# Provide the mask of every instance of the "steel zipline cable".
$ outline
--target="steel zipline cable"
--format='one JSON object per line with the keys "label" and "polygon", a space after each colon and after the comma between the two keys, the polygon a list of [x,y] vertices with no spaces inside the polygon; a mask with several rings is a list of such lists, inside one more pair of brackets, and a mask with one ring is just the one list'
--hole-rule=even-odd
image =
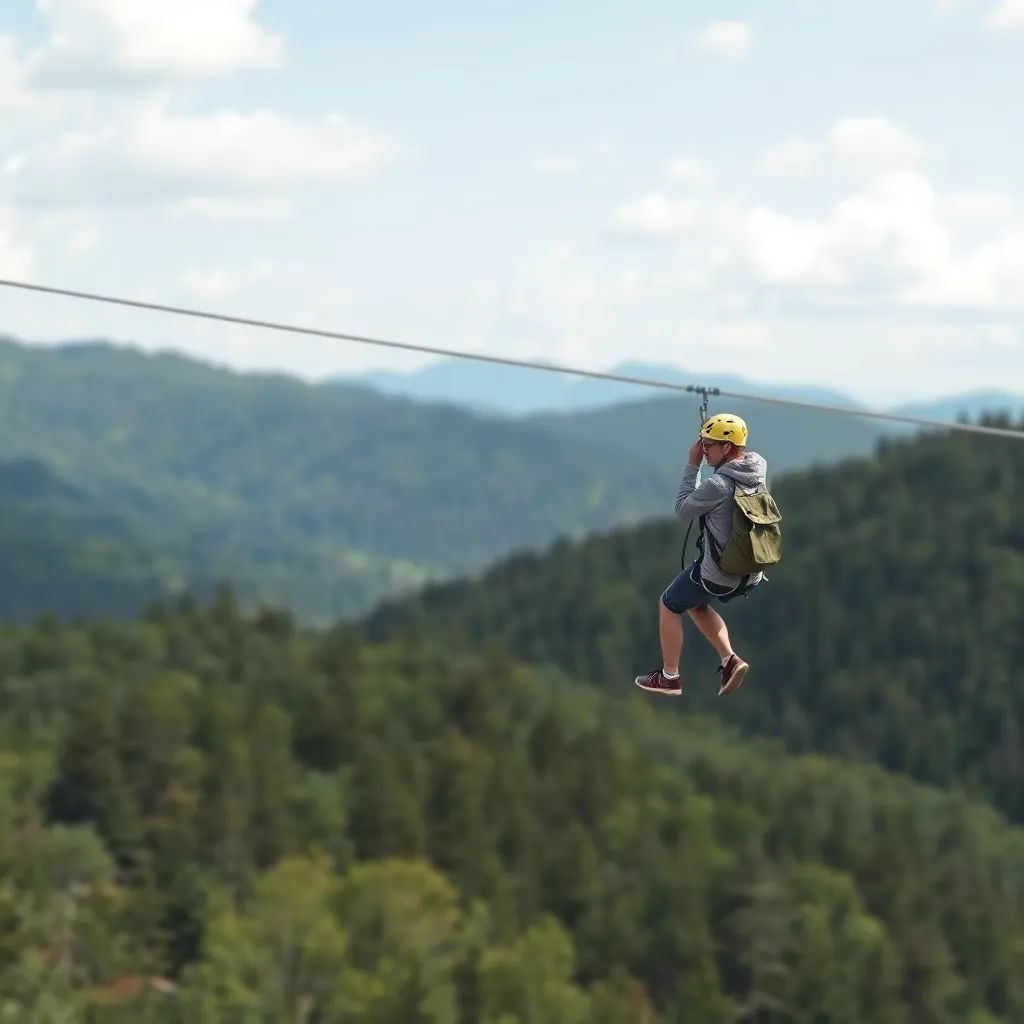
{"label": "steel zipline cable", "polygon": [[747,401],[768,403],[857,417],[896,422],[945,430],[956,430],[1024,441],[1024,431],[966,423],[942,421],[860,409],[853,409],[783,398],[742,393],[694,385],[688,385],[554,364],[390,340],[170,305],[0,278],[0,286],[202,319],[409,351],[615,382],[671,391],[721,396]]}

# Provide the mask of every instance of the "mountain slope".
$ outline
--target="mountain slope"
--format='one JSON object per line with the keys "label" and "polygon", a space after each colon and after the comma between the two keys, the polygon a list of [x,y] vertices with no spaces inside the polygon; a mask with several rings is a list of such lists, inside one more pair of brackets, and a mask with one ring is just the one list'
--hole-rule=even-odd
{"label": "mountain slope", "polygon": [[170,553],[155,550],[134,534],[129,522],[96,497],[60,478],[39,460],[21,459],[0,464],[0,620],[25,621],[47,614],[63,618],[97,615],[132,617],[151,601],[168,599],[186,587],[200,596],[212,590],[212,583],[201,566],[184,567]]}
{"label": "mountain slope", "polygon": [[[879,458],[776,479],[772,487],[784,514],[784,558],[762,589],[724,609],[735,647],[753,667],[736,697],[718,700],[711,649],[688,622],[683,662],[685,699],[665,705],[718,714],[747,733],[780,737],[792,751],[819,751],[869,760],[939,785],[960,784],[990,800],[1018,820],[1024,820],[1024,765],[1019,740],[1024,731],[1024,489],[1024,442],[960,435],[886,443]],[[365,620],[368,635],[378,640],[414,630],[451,644],[503,644],[524,660],[552,663],[618,691],[629,690],[634,675],[658,665],[657,600],[678,567],[684,525],[664,520],[553,548],[547,555],[520,555],[495,566],[479,580],[428,588],[410,599],[384,605]]]}
{"label": "mountain slope", "polygon": [[540,427],[475,416],[454,408],[420,406],[358,388],[316,387],[281,376],[233,374],[174,356],[153,357],[100,344],[45,350],[0,344],[0,456],[42,457],[69,480],[100,494],[156,543],[232,570],[232,578],[270,581],[268,594],[314,616],[328,617],[366,607],[370,600],[435,575],[472,570],[511,550],[547,544],[557,535],[582,533],[647,516],[666,505],[664,474],[578,439],[554,437]]}
{"label": "mountain slope", "polygon": [[[665,482],[673,495],[690,446],[697,436],[700,424],[700,398],[682,396],[649,399],[596,410],[569,414],[549,414],[530,417],[527,421],[563,438],[587,441],[621,453],[635,463],[652,465],[672,479]],[[774,473],[835,462],[851,457],[873,454],[880,440],[893,432],[888,426],[877,421],[838,414],[772,404],[711,397],[708,412],[731,411],[743,417],[749,425],[751,446],[768,459]]]}

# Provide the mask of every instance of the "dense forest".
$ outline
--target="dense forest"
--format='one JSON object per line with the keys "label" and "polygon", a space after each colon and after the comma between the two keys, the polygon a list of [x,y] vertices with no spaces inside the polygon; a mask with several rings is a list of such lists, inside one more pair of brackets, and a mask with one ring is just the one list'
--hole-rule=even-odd
{"label": "dense forest", "polygon": [[[783,512],[784,557],[759,590],[722,608],[736,649],[752,668],[737,698],[718,699],[715,654],[687,620],[683,660],[684,699],[663,707],[719,715],[746,734],[779,737],[792,752],[816,751],[875,762],[940,786],[960,785],[973,795],[990,800],[1018,821],[1024,820],[1024,685],[1024,442],[959,433],[886,442],[876,460],[854,460],[816,471],[768,480]],[[574,542],[559,542],[545,555],[520,554],[488,570],[481,578],[427,588],[410,599],[382,606],[367,621],[368,636],[384,640],[412,631],[471,649],[498,642],[521,660],[558,665],[574,676],[620,692],[631,687],[634,675],[658,667],[657,602],[678,567],[685,526],[667,519]]]}
{"label": "dense forest", "polygon": [[656,712],[641,695],[611,696],[491,652],[469,655],[411,642],[369,646],[353,627],[306,634],[279,610],[243,617],[227,592],[205,605],[155,608],[137,622],[7,627],[0,635],[0,1013],[5,1020],[52,1023],[338,1024],[669,1024],[747,1021],[759,1024],[996,1024],[1024,1016],[1024,835],[985,807],[871,768],[787,755],[768,743],[744,743],[710,720]]}
{"label": "dense forest", "polygon": [[[236,373],[172,354],[154,355],[98,343],[45,348],[0,341],[0,459],[38,458],[68,484],[95,496],[178,578],[194,590],[210,575],[230,579],[247,607],[264,598],[287,605],[307,622],[319,624],[368,611],[380,598],[409,592],[427,581],[478,570],[508,554],[670,512],[678,469],[697,424],[696,400],[628,408],[632,430],[624,433],[623,410],[574,418],[529,422],[383,396],[365,388],[338,384],[311,385],[286,376]],[[770,407],[759,413],[758,442],[766,453],[794,466],[867,450],[873,428],[843,417]]]}

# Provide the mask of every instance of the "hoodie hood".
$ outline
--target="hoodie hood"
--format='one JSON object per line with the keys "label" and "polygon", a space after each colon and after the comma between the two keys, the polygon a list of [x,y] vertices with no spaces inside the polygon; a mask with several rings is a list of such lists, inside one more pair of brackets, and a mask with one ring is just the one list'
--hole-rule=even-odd
{"label": "hoodie hood", "polygon": [[725,476],[735,481],[738,486],[744,489],[754,490],[765,483],[767,470],[766,460],[756,452],[748,451],[740,458],[724,464],[715,471],[717,475]]}

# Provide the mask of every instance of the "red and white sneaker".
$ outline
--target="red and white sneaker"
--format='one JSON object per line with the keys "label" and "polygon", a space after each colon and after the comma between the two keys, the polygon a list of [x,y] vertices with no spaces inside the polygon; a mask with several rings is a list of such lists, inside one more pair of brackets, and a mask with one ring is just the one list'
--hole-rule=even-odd
{"label": "red and white sneaker", "polygon": [[667,695],[680,695],[682,691],[680,677],[676,675],[675,679],[667,678],[661,668],[646,675],[634,678],[636,685],[650,692],[659,693]]}
{"label": "red and white sneaker", "polygon": [[740,686],[749,667],[747,663],[734,654],[719,666],[718,670],[721,680],[719,695],[726,695],[732,693]]}

